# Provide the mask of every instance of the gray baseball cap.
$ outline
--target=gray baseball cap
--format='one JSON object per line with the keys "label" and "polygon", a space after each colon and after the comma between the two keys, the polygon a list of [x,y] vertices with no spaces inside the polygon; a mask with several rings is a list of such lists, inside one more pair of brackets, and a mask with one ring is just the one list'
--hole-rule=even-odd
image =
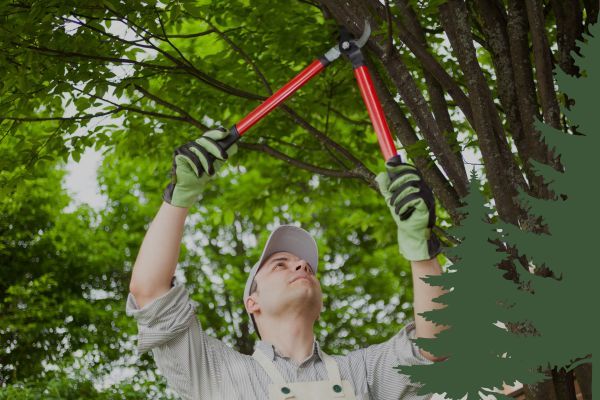
{"label": "gray baseball cap", "polygon": [[[261,256],[252,268],[248,276],[245,287],[243,299],[244,305],[247,299],[250,295],[250,290],[255,277],[262,264],[273,254],[282,251],[289,252],[306,261],[312,268],[316,275],[318,264],[318,250],[317,245],[313,237],[305,230],[299,227],[291,225],[281,225],[272,231],[265,245]],[[254,324],[255,329],[257,333],[256,324]],[[254,319],[250,317],[254,323]]]}

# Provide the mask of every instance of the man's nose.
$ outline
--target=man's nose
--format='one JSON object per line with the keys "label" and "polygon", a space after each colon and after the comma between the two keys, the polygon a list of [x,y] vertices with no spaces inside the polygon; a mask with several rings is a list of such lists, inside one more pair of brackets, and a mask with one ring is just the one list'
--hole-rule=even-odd
{"label": "man's nose", "polygon": [[296,268],[296,271],[303,269],[304,270],[309,274],[312,274],[312,270],[309,264],[304,260],[300,260],[299,263]]}

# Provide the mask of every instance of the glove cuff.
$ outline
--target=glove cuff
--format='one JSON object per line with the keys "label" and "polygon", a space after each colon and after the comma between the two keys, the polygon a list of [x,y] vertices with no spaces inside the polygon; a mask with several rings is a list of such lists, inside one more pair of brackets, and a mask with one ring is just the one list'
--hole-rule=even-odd
{"label": "glove cuff", "polygon": [[417,244],[413,241],[411,244],[409,240],[400,240],[398,241],[400,253],[404,256],[404,258],[410,261],[420,261],[429,260],[434,258],[441,253],[441,243],[438,237],[434,233],[430,231],[430,235],[429,239],[421,241]]}
{"label": "glove cuff", "polygon": [[163,200],[173,206],[183,208],[190,208],[194,203],[197,197],[196,193],[191,192],[187,192],[178,189],[175,183],[171,182],[165,189],[163,193]]}

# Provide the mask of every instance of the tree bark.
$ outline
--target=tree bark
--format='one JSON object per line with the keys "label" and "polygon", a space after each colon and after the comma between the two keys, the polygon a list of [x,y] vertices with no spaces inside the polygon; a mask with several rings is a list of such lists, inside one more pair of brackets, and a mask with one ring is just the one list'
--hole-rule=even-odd
{"label": "tree bark", "polygon": [[[460,145],[457,140],[457,136],[450,117],[447,104],[442,87],[428,70],[423,69],[423,75],[425,79],[428,90],[432,110],[439,129],[446,139],[456,156],[456,160],[460,160],[460,172],[464,177],[465,184],[468,180],[464,165]],[[398,22],[406,27],[407,30],[413,32],[415,37],[423,47],[427,48],[427,43],[426,36],[414,10],[407,0],[396,0],[396,5],[399,9],[401,18]],[[461,197],[466,195],[466,188],[457,187],[456,189]]]}
{"label": "tree bark", "polygon": [[542,8],[539,0],[525,0],[528,19],[532,39],[535,69],[544,120],[544,122],[557,129],[561,128],[560,119],[560,111],[554,88],[551,54],[545,31],[545,21]]}
{"label": "tree bark", "polygon": [[526,400],[557,400],[555,393],[552,378],[538,384],[534,385],[524,385],[524,391]]}
{"label": "tree bark", "polygon": [[[490,186],[500,218],[505,221],[516,225],[519,217],[522,213],[514,199],[517,193],[515,185],[520,184],[512,172],[518,169],[505,140],[500,141],[496,134],[494,125],[498,123],[498,115],[491,112],[492,99],[488,84],[483,75],[476,56],[467,16],[467,11],[463,0],[451,0],[440,6],[440,15],[442,24],[445,30],[463,71],[471,103],[475,125],[474,129],[477,135]],[[510,158],[505,157],[506,153],[510,154]]]}
{"label": "tree bark", "polygon": [[556,395],[556,400],[577,400],[575,390],[573,370],[568,372],[564,369],[552,368],[552,374],[554,383],[554,387]]}
{"label": "tree bark", "polygon": [[[556,170],[561,170],[560,163],[554,158],[552,153],[542,141],[539,132],[535,129],[534,122],[536,117],[542,120],[537,99],[529,46],[527,13],[524,2],[520,0],[508,0],[508,21],[507,28],[516,89],[524,135],[525,146],[529,149],[531,158],[539,162],[554,166]],[[540,196],[547,198],[538,181],[533,180],[532,184]]]}
{"label": "tree bark", "polygon": [[[530,185],[530,193],[537,197],[548,196],[542,177],[536,176],[528,162],[534,150],[538,145],[527,139],[522,120],[522,115],[519,111],[519,104],[516,86],[516,80],[511,61],[511,54],[507,28],[507,16],[503,5],[497,0],[475,0],[476,9],[481,19],[481,28],[489,47],[496,73],[498,95],[505,114],[507,122],[519,155],[523,163],[523,167]],[[526,116],[531,125],[533,114]],[[530,106],[529,111],[533,111]]]}
{"label": "tree bark", "polygon": [[600,1],[596,0],[583,0],[586,12],[586,29],[589,34],[589,30],[588,26],[596,23],[598,19],[598,16],[600,8]]}
{"label": "tree bark", "polygon": [[583,18],[581,5],[579,0],[551,0],[550,3],[554,12],[557,29],[557,41],[559,53],[558,62],[563,71],[572,76],[579,76],[579,70],[571,53],[574,51],[579,54],[579,47],[576,42],[582,39],[583,27]]}
{"label": "tree bark", "polygon": [[574,371],[576,379],[579,385],[583,399],[584,400],[592,400],[592,363],[587,363],[576,367]]}
{"label": "tree bark", "polygon": [[[481,27],[489,47],[496,73],[498,93],[508,124],[529,183],[529,194],[539,198],[549,198],[550,194],[542,176],[536,175],[528,160],[538,154],[539,162],[547,162],[547,154],[533,125],[533,119],[538,110],[535,101],[535,89],[532,79],[526,33],[523,29],[523,13],[520,19],[511,23],[513,38],[514,49],[511,48],[508,30],[508,17],[503,5],[497,0],[476,0],[475,4],[479,15],[482,20]],[[519,85],[524,98],[519,99],[517,87]],[[522,0],[519,7],[524,10]],[[510,9],[514,15],[518,10]]]}
{"label": "tree bark", "polygon": [[[438,126],[429,109],[426,101],[397,50],[394,49],[388,59],[384,64],[402,99],[411,112],[423,136],[426,140],[428,144],[452,183],[460,192],[466,194],[468,185],[468,180],[462,158],[457,158],[455,154],[450,147],[449,144],[440,131]],[[376,55],[381,58],[383,49],[379,45],[375,45],[369,48],[373,48]]]}

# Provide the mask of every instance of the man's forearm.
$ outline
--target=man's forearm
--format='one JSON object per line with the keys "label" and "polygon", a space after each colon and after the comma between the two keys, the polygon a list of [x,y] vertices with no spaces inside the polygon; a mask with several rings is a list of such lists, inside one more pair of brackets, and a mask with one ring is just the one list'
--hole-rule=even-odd
{"label": "man's forearm", "polygon": [[[432,259],[421,261],[411,261],[414,293],[414,307],[416,331],[416,337],[431,338],[435,337],[438,333],[447,327],[443,325],[438,325],[426,320],[418,313],[446,307],[439,303],[433,302],[434,299],[447,292],[438,286],[431,286],[420,279],[428,275],[439,275],[443,272],[437,258]],[[421,349],[422,354],[427,358],[431,360],[439,360],[434,355]]]}
{"label": "man's forearm", "polygon": [[176,268],[180,250],[182,236],[188,209],[172,206],[164,201],[151,224],[146,234],[135,262],[130,283],[130,290],[134,295],[140,307],[149,301],[167,292],[171,286],[171,281]]}

